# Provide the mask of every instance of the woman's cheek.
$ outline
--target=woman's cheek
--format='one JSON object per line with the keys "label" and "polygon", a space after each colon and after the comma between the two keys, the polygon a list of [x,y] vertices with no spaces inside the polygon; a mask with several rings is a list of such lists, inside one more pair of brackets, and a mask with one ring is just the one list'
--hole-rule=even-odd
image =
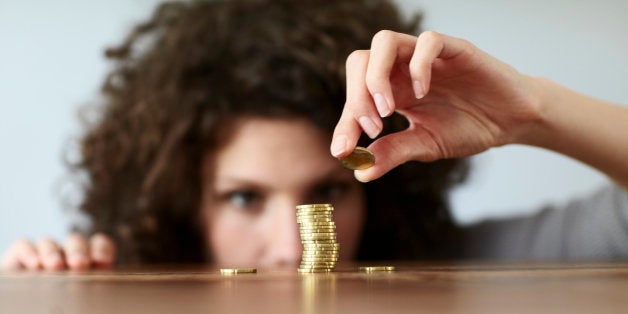
{"label": "woman's cheek", "polygon": [[261,239],[257,234],[257,228],[255,220],[246,218],[236,214],[228,213],[224,212],[214,216],[210,225],[209,235],[211,245],[210,249],[215,263],[252,263],[255,259],[254,254],[258,251],[257,247]]}
{"label": "woman's cheek", "polygon": [[355,257],[362,233],[364,222],[364,210],[362,206],[352,206],[347,208],[341,208],[336,211],[335,220],[337,226],[338,236],[341,246],[341,257],[342,260],[353,260]]}

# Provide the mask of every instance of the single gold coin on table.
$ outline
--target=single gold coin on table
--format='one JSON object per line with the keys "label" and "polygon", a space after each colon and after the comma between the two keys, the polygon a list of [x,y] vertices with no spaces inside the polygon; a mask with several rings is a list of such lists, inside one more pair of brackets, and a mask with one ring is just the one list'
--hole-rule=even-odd
{"label": "single gold coin on table", "polygon": [[371,151],[364,147],[356,146],[353,152],[348,155],[344,157],[339,158],[342,165],[347,168],[353,170],[359,170],[366,169],[372,166],[375,162],[375,156]]}
{"label": "single gold coin on table", "polygon": [[256,268],[221,268],[220,271],[221,274],[226,275],[242,274],[249,273],[255,273],[257,272]]}
{"label": "single gold coin on table", "polygon": [[394,271],[396,267],[392,266],[369,266],[367,267],[359,267],[359,270],[363,272],[369,273],[376,272],[385,272]]}

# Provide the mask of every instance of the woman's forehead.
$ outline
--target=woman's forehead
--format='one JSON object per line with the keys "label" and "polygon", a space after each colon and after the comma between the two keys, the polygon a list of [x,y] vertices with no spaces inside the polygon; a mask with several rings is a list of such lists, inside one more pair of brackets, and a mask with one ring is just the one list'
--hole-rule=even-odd
{"label": "woman's forehead", "polygon": [[242,179],[266,181],[303,181],[310,177],[314,179],[326,173],[331,173],[341,168],[337,160],[330,155],[328,134],[305,120],[249,119],[238,124],[229,142],[216,153],[213,168],[216,179]]}

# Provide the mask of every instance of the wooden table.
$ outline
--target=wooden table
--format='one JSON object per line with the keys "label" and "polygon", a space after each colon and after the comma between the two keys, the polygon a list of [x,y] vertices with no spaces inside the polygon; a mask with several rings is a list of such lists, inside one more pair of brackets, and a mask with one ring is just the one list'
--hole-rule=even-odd
{"label": "wooden table", "polygon": [[358,265],[339,265],[336,272],[328,274],[298,274],[295,269],[258,269],[258,273],[227,276],[220,274],[216,267],[160,267],[82,272],[32,272],[0,273],[0,313],[248,313],[532,313],[628,313],[628,263],[552,264],[473,264],[377,263],[377,265],[396,265],[396,271],[369,274],[358,271]]}

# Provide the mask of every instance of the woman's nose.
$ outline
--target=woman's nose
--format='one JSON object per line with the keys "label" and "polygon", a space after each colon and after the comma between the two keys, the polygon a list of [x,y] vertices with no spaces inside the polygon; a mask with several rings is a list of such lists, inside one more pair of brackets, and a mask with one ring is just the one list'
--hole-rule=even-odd
{"label": "woman's nose", "polygon": [[268,258],[269,262],[276,265],[285,264],[298,264],[301,258],[302,248],[298,225],[296,221],[296,205],[291,204],[276,209],[272,220],[270,246],[268,253]]}

